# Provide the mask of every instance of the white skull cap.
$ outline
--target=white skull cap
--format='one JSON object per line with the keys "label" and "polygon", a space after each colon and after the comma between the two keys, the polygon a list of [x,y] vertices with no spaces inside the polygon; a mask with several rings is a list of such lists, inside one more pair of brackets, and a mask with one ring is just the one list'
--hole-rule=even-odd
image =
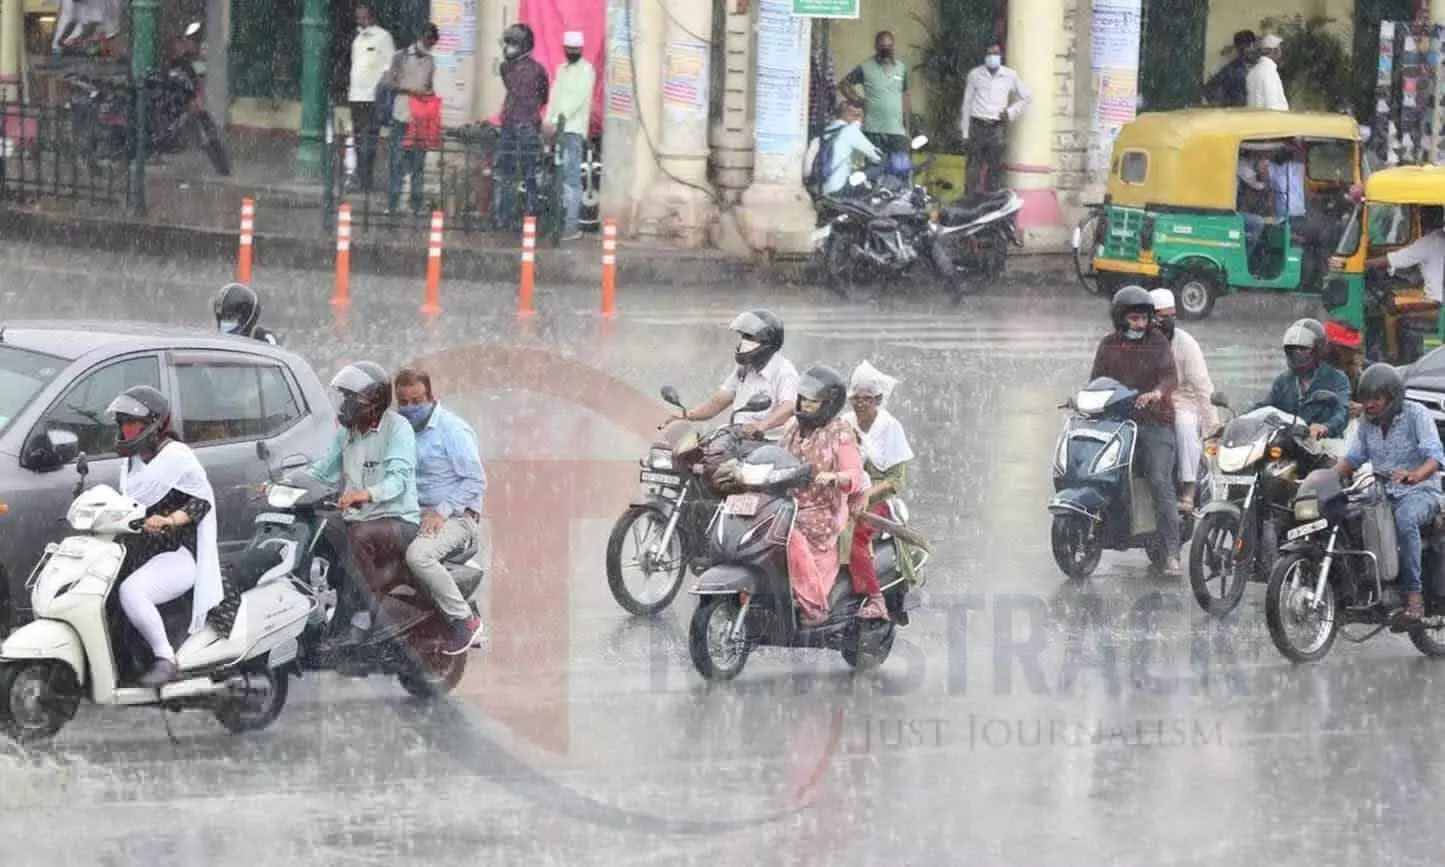
{"label": "white skull cap", "polygon": [[564,47],[571,48],[582,48],[584,44],[583,32],[579,31],[569,31],[564,34],[563,41]]}
{"label": "white skull cap", "polygon": [[1164,288],[1157,288],[1150,291],[1149,295],[1154,304],[1155,311],[1176,307],[1175,298],[1171,290]]}

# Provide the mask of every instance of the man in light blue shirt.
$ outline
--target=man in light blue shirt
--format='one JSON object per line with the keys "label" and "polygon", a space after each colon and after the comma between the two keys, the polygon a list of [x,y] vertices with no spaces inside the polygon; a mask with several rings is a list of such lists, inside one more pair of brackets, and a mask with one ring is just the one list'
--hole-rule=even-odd
{"label": "man in light blue shirt", "polygon": [[1306,216],[1306,166],[1296,146],[1291,146],[1284,151],[1269,165],[1268,180],[1273,196],[1275,216],[1299,218]]}
{"label": "man in light blue shirt", "polygon": [[[415,474],[415,437],[410,423],[391,410],[392,385],[384,369],[371,362],[360,362],[343,368],[330,383],[343,397],[337,418],[341,426],[326,453],[311,465],[309,472],[325,485],[342,484],[338,505],[345,523],[350,564],[373,593],[382,589],[391,570],[416,535],[420,519]],[[372,626],[370,613],[359,606],[351,618],[352,632],[342,644],[361,643]]]}
{"label": "man in light blue shirt", "polygon": [[1400,557],[1400,577],[1406,591],[1406,608],[1394,631],[1403,631],[1423,616],[1422,573],[1422,528],[1438,513],[1441,488],[1439,473],[1445,462],[1445,454],[1435,422],[1424,406],[1404,400],[1404,380],[1393,366],[1381,363],[1369,366],[1361,375],[1355,395],[1364,413],[1346,456],[1335,467],[1341,476],[1349,477],[1368,461],[1374,471],[1389,475],[1386,492],[1393,510]]}
{"label": "man in light blue shirt", "polygon": [[398,409],[416,432],[417,490],[421,513],[421,532],[406,550],[406,561],[413,575],[428,588],[441,612],[449,619],[450,634],[442,652],[453,656],[465,652],[481,630],[483,624],[461,592],[445,564],[446,558],[473,548],[477,544],[486,480],[475,432],[460,417],[439,405],[433,394],[430,376],[425,371],[406,369],[397,374],[394,383]]}
{"label": "man in light blue shirt", "polygon": [[869,162],[881,162],[883,154],[867,137],[861,127],[863,108],[855,103],[845,102],[840,105],[838,116],[825,130],[821,138],[817,159],[826,161],[824,165],[825,180],[822,189],[824,195],[836,195],[847,187],[849,177],[854,170],[854,156],[860,155]]}

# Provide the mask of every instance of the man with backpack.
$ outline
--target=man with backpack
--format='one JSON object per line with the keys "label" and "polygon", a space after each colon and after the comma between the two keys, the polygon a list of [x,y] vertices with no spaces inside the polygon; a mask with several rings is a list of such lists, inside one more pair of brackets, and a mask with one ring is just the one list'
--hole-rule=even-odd
{"label": "man with backpack", "polygon": [[853,170],[855,155],[860,155],[869,162],[880,162],[884,155],[862,130],[863,108],[859,103],[845,101],[839,106],[836,117],[826,128],[819,139],[810,174],[806,186],[813,195],[839,195],[847,189],[849,177]]}

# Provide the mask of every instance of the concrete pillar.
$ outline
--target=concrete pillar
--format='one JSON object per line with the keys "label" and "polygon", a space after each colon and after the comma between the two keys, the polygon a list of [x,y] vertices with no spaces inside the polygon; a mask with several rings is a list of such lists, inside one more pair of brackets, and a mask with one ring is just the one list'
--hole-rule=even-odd
{"label": "concrete pillar", "polygon": [[[652,149],[661,132],[661,53],[666,16],[658,0],[607,0],[609,13],[607,67],[598,73],[605,76],[604,144],[600,209],[601,217],[616,220],[620,237],[636,238],[639,227],[639,207],[657,175],[657,156]],[[629,6],[636,18],[629,21]]]}
{"label": "concrete pillar", "polygon": [[657,136],[659,171],[641,205],[639,229],[642,235],[670,239],[686,247],[703,246],[717,210],[708,177],[710,86],[710,57],[712,49],[713,12],[710,5],[696,0],[662,0],[667,13],[662,64],[661,128]]}
{"label": "concrete pillar", "polygon": [[21,98],[21,59],[23,51],[24,0],[0,0],[0,94],[6,102],[18,102]]}
{"label": "concrete pillar", "polygon": [[792,17],[790,0],[757,0],[755,66],[756,74],[754,143],[755,158],[753,183],[742,197],[738,223],[750,248],[785,253],[809,253],[817,216],[810,198],[803,188],[803,159],[807,146],[807,121],[810,81],[811,19]]}
{"label": "concrete pillar", "polygon": [[719,195],[728,208],[714,225],[712,243],[720,249],[741,255],[748,254],[749,248],[742,234],[737,211],[731,208],[740,203],[753,178],[754,158],[753,140],[754,134],[753,114],[754,76],[752,67],[753,51],[753,24],[748,0],[727,0],[723,18],[722,50],[717,55],[722,66],[721,83],[722,93],[714,97],[719,104],[718,116],[712,130],[712,162]]}
{"label": "concrete pillar", "polygon": [[477,3],[476,10],[478,30],[475,63],[475,76],[474,99],[478,118],[485,120],[500,112],[505,96],[505,89],[500,77],[500,67],[503,57],[500,42],[506,27],[519,20],[519,0],[503,0],[496,3]]}
{"label": "concrete pillar", "polygon": [[1013,0],[1008,5],[1008,24],[1009,44],[1005,46],[1005,63],[1016,71],[1030,90],[1032,101],[1020,118],[1009,126],[1007,160],[1008,182],[1025,202],[1019,217],[1019,228],[1025,230],[1059,225],[1062,215],[1052,181],[1053,149],[1055,135],[1055,60],[1066,48],[1063,28],[1064,0]]}
{"label": "concrete pillar", "polygon": [[205,53],[203,59],[206,65],[205,88],[205,98],[206,108],[219,125],[227,126],[230,102],[229,77],[229,53],[230,37],[229,2],[225,0],[206,0],[204,30]]}
{"label": "concrete pillar", "polygon": [[1441,23],[1445,23],[1445,0],[1429,0],[1429,18],[1431,22]]}

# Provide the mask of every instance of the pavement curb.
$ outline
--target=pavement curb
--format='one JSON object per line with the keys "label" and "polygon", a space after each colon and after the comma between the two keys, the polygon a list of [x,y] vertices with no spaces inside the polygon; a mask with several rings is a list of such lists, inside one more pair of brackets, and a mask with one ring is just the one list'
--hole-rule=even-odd
{"label": "pavement curb", "polygon": [[[0,208],[0,239],[111,252],[209,259],[234,259],[239,242],[236,231]],[[622,247],[618,249],[616,275],[618,283],[723,287],[760,279],[793,283],[807,283],[813,276],[809,258],[800,257],[745,259],[708,250],[696,251]],[[462,243],[443,250],[444,279],[478,282],[508,282],[517,280],[520,268],[520,247],[468,246],[464,235]],[[254,266],[330,272],[334,266],[334,240],[257,233],[254,237]],[[351,272],[388,277],[410,277],[424,273],[426,258],[425,233],[419,232],[414,245],[354,238],[351,245]],[[539,283],[579,284],[601,281],[600,246],[553,247],[544,242],[536,250],[536,278]],[[1073,269],[1068,253],[1033,251],[1012,256],[1010,269],[1034,273]]]}

